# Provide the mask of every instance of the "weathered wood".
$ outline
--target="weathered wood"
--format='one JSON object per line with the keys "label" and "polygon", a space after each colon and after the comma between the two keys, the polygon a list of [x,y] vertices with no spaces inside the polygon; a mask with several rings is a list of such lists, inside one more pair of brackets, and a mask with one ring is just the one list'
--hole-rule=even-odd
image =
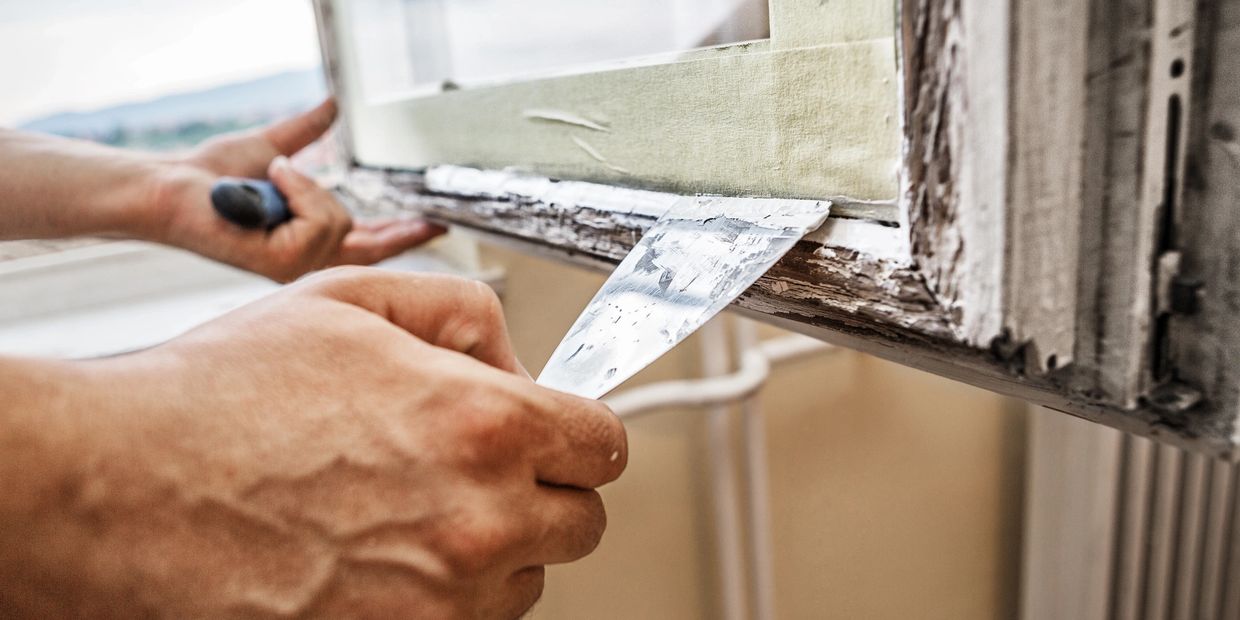
{"label": "weathered wood", "polygon": [[1176,243],[1183,255],[1180,285],[1191,311],[1175,315],[1169,327],[1170,349],[1177,378],[1208,396],[1211,405],[1190,415],[1215,419],[1219,432],[1240,439],[1240,430],[1235,423],[1240,407],[1240,331],[1236,325],[1240,312],[1240,216],[1236,215],[1240,198],[1240,80],[1240,2],[1230,0],[1204,5],[1209,12],[1201,19],[1211,27],[1199,29],[1197,96],[1188,137],[1189,159],[1183,208],[1178,222]]}
{"label": "weathered wood", "polygon": [[1128,0],[1119,9],[1112,0],[1096,0],[1091,3],[1089,70],[1087,86],[1088,127],[1081,235],[1081,263],[1093,267],[1079,270],[1076,360],[1080,369],[1076,374],[1077,388],[1134,407],[1142,391],[1142,362],[1148,336],[1150,287],[1147,273],[1153,261],[1151,242],[1156,221],[1153,215],[1132,207],[1142,199],[1145,144],[1149,138],[1146,128],[1146,84],[1150,77],[1148,41],[1152,7],[1150,0]]}
{"label": "weathered wood", "polygon": [[902,65],[905,91],[903,196],[908,215],[912,254],[938,302],[956,316],[961,339],[980,348],[997,341],[1023,357],[1029,372],[1045,372],[1071,363],[1074,354],[1081,178],[1084,155],[1084,103],[1086,31],[1085,4],[1076,0],[1049,3],[1004,3],[950,0],[905,1],[901,15]]}
{"label": "weathered wood", "polygon": [[[1006,107],[1001,50],[1007,46],[969,46],[967,36],[983,36],[987,29],[979,25],[990,20],[1000,34],[1008,28],[1001,3],[974,4],[966,16],[959,0],[912,0],[903,3],[901,14],[901,66],[904,85],[903,129],[905,142],[902,195],[907,215],[911,250],[918,269],[936,303],[956,316],[963,342],[985,347],[1000,333],[1002,321],[1000,280],[1003,261],[994,259],[1002,247],[1002,223],[996,219],[1003,206],[1002,180],[1004,176]],[[984,47],[1001,58],[991,63],[978,52]],[[993,127],[974,134],[965,129],[973,122],[978,127]],[[978,24],[978,28],[966,28],[966,19]],[[989,88],[982,84],[999,73]],[[976,72],[969,62],[976,60]]]}
{"label": "weathered wood", "polygon": [[[1231,67],[1237,42],[1227,17],[1218,37],[1206,41],[1187,0],[1059,0],[1034,6],[1032,0],[904,0],[898,24],[903,142],[898,218],[872,205],[859,205],[850,215],[894,220],[898,228],[868,224],[867,242],[809,236],[737,302],[738,308],[795,329],[1140,434],[1217,454],[1231,453],[1240,401],[1234,368],[1240,367],[1240,331],[1228,327],[1240,308],[1240,271],[1229,257],[1240,254],[1240,221],[1229,213],[1238,198],[1236,182],[1210,181],[1235,175],[1238,95],[1230,93],[1237,70],[1193,71],[1194,57],[1185,56],[1184,41],[1196,37],[1218,67]],[[535,192],[486,196],[428,190],[417,172],[356,168],[348,185],[372,202],[468,227],[531,252],[598,268],[617,263],[654,219],[654,213],[548,198]],[[1172,96],[1184,104],[1210,85],[1217,101],[1180,110],[1195,132],[1173,135]],[[1201,308],[1194,316],[1173,316],[1172,293],[1192,298],[1191,280],[1211,283],[1194,298]],[[1176,204],[1185,148],[1200,164],[1189,168],[1190,194],[1183,209],[1163,207]],[[635,186],[660,187],[654,177],[632,180]],[[1201,76],[1192,92],[1174,65],[1181,75]],[[327,71],[341,71],[329,49]],[[1222,12],[1235,11],[1237,0],[1226,0]],[[1182,254],[1183,272],[1173,269]]]}
{"label": "weathered wood", "polygon": [[[936,304],[920,274],[898,259],[876,257],[806,239],[738,300],[734,307],[755,318],[799,332],[1125,430],[1217,455],[1230,455],[1231,442],[1213,433],[1205,418],[1182,420],[1152,408],[1123,409],[1068,389],[1062,373],[1034,377],[1021,372],[1021,363],[991,350],[964,345],[958,338],[951,313]],[[634,198],[626,208],[602,206],[597,200],[546,202],[537,196],[475,197],[428,193],[423,174],[400,171],[380,171],[356,167],[341,190],[350,195],[360,211],[371,215],[414,212],[443,223],[467,227],[490,239],[530,253],[593,268],[607,269],[619,262],[656,218],[638,205],[649,199]],[[599,185],[609,192],[636,192]]]}
{"label": "weathered wood", "polygon": [[1076,341],[1077,282],[1085,150],[1089,3],[1078,0],[1042,0],[1014,3],[1010,89],[1011,108],[1008,201],[1005,217],[1004,327],[1012,340],[1029,343],[1025,358],[1041,372],[1072,363]]}
{"label": "weathered wood", "polygon": [[[442,222],[460,225],[498,237],[539,245],[570,260],[592,266],[618,264],[658,216],[632,207],[653,196],[671,195],[595,186],[607,194],[621,193],[632,198],[610,198],[629,207],[617,210],[579,193],[575,203],[549,202],[536,195],[473,198],[425,193],[424,176],[415,173],[356,170],[350,184],[351,191],[371,206],[382,204],[387,209],[415,211]],[[801,243],[742,297],[739,303],[754,310],[883,330],[905,330],[927,340],[955,341],[952,321],[929,295],[919,274],[897,259],[874,257],[846,247],[833,247],[807,241]]]}

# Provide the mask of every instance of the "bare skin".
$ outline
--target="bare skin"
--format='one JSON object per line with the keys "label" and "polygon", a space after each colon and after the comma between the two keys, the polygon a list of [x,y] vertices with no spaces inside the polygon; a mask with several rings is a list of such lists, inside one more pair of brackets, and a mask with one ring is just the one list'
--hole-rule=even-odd
{"label": "bare skin", "polygon": [[105,617],[170,616],[513,618],[528,610],[542,591],[544,565],[578,559],[596,547],[606,522],[597,487],[619,476],[627,459],[624,429],[604,405],[537,387],[526,377],[512,354],[496,297],[482,285],[444,277],[397,275],[357,268],[325,273],[147,352],[85,363],[10,363],[3,374],[12,405],[5,408],[0,476],[6,487],[0,502],[0,566],[7,604],[24,615]]}
{"label": "bare skin", "polygon": [[[542,593],[544,565],[576,560],[594,550],[606,524],[598,487],[618,477],[628,460],[624,428],[604,405],[535,386],[514,357],[496,296],[480,283],[439,276],[419,276],[348,267],[328,270],[149,351],[107,359],[77,362],[0,358],[0,617],[145,617],[516,618],[530,608]],[[303,226],[281,240],[211,227],[219,223],[168,197],[208,182],[230,162],[260,160],[271,153],[195,164],[134,160],[157,171],[153,203],[134,196],[139,213],[108,214],[111,199],[124,205],[126,162],[85,153],[94,147],[52,145],[48,161],[81,156],[75,181],[97,192],[103,216],[62,219],[87,192],[47,186],[44,196],[30,177],[0,174],[0,196],[23,195],[59,215],[31,214],[0,200],[0,217],[12,217],[22,236],[106,232],[169,241],[284,280],[314,266],[368,260],[431,235],[362,230],[333,220],[330,196],[278,163],[271,171]],[[166,220],[143,224],[154,204],[179,212]],[[27,138],[0,135],[0,163],[11,159],[12,141]],[[198,235],[219,233],[230,242],[197,245]],[[200,166],[216,172],[197,173],[183,166]]]}
{"label": "bare skin", "polygon": [[[334,102],[329,100],[309,112],[267,127],[213,138],[185,155],[161,156],[126,151],[80,141],[0,129],[0,240],[54,238],[88,235],[147,240],[180,247],[284,282],[311,271],[335,265],[370,264],[397,254],[442,233],[443,229],[418,220],[383,220],[354,222],[345,209],[326,191],[289,167],[286,159],[328,131],[337,113]],[[209,205],[209,188],[221,175],[271,179],[288,198],[294,219],[270,232],[240,229],[218,217]]]}

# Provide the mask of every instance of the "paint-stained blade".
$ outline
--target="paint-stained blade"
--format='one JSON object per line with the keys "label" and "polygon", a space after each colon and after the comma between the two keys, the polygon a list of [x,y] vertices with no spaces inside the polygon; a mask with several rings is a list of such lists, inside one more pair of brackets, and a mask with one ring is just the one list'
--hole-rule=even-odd
{"label": "paint-stained blade", "polygon": [[824,223],[830,204],[824,201],[682,197],[649,230],[603,285],[553,354],[537,382],[542,385],[588,398],[599,398],[670,350],[737,298],[805,235]]}

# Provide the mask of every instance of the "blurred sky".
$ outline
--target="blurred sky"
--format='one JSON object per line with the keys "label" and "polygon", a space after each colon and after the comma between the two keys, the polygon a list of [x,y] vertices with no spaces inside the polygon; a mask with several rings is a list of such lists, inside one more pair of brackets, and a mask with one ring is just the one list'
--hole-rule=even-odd
{"label": "blurred sky", "polygon": [[319,63],[317,37],[310,0],[0,0],[0,78],[5,82],[0,95],[0,125],[9,125],[52,113],[93,108],[233,82],[285,70],[314,67]]}

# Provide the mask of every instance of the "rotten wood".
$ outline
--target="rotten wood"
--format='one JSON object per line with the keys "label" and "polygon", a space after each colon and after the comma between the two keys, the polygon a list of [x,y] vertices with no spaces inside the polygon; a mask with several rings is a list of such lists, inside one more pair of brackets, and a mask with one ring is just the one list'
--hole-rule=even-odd
{"label": "rotten wood", "polygon": [[911,248],[920,276],[940,307],[954,316],[963,343],[985,348],[1000,335],[1002,322],[1002,261],[994,259],[1002,249],[1003,227],[997,217],[1003,206],[1002,180],[1005,174],[1006,125],[1005,71],[999,46],[982,45],[978,38],[988,33],[1002,40],[1007,27],[1003,3],[973,3],[956,0],[912,0],[902,3],[899,40],[904,88],[903,127],[905,146],[901,183]]}
{"label": "rotten wood", "polygon": [[[1022,360],[1001,351],[965,345],[958,337],[952,315],[936,304],[919,272],[898,259],[869,257],[857,251],[804,240],[733,305],[749,316],[805,334],[1131,432],[1217,455],[1230,455],[1232,446],[1205,417],[1184,419],[1151,407],[1121,408],[1069,388],[1071,368],[1044,375],[1025,373]],[[355,168],[338,190],[348,195],[355,209],[366,216],[416,212],[441,223],[466,227],[487,239],[533,254],[604,271],[622,259],[657,217],[644,213],[541,200],[536,196],[478,197],[445,195],[428,192],[422,173]]]}
{"label": "rotten wood", "polygon": [[[754,311],[799,316],[805,321],[825,320],[882,330],[904,330],[928,340],[955,341],[955,331],[951,319],[928,292],[919,273],[910,269],[905,261],[870,256],[853,249],[803,241],[740,299],[739,304]],[[359,202],[384,211],[413,211],[443,223],[464,226],[497,238],[531,244],[585,266],[617,265],[658,217],[649,213],[609,209],[583,201],[576,203],[550,202],[537,195],[509,195],[502,198],[472,198],[428,193],[422,174],[397,171],[374,171],[357,168],[348,186]]]}
{"label": "rotten wood", "polygon": [[[1217,455],[1232,454],[1240,402],[1236,368],[1240,367],[1240,331],[1228,328],[1240,308],[1238,220],[1228,212],[1238,199],[1233,167],[1240,158],[1235,129],[1240,126],[1232,57],[1237,57],[1237,0],[1200,8],[1221,13],[1217,36],[1195,31],[1182,11],[1188,0],[1056,0],[1046,6],[981,0],[903,0],[899,25],[904,141],[899,233],[901,253],[872,253],[854,245],[809,237],[738,300],[735,307],[773,323],[1126,430]],[[537,195],[475,196],[429,191],[419,172],[355,167],[346,185],[373,209],[419,212],[533,253],[601,269],[622,259],[657,216],[645,212],[547,200]],[[1184,209],[1165,218],[1178,235],[1174,249],[1183,254],[1184,271],[1157,281],[1155,265],[1174,265],[1160,254],[1167,229],[1160,206],[1175,195],[1175,177],[1182,164],[1167,147],[1169,95],[1196,103],[1163,65],[1184,52],[1177,45],[1194,36],[1217,68],[1194,71],[1191,57],[1178,70],[1198,76],[1195,91],[1211,91],[1214,98],[1185,112],[1193,134],[1179,141],[1195,158]],[[1202,306],[1194,315],[1167,315],[1172,291]],[[1055,121],[1067,106],[1066,125],[1042,135],[1038,127]],[[329,45],[324,48],[329,76],[340,71]],[[1038,57],[1056,54],[1054,63],[1042,68]]]}

